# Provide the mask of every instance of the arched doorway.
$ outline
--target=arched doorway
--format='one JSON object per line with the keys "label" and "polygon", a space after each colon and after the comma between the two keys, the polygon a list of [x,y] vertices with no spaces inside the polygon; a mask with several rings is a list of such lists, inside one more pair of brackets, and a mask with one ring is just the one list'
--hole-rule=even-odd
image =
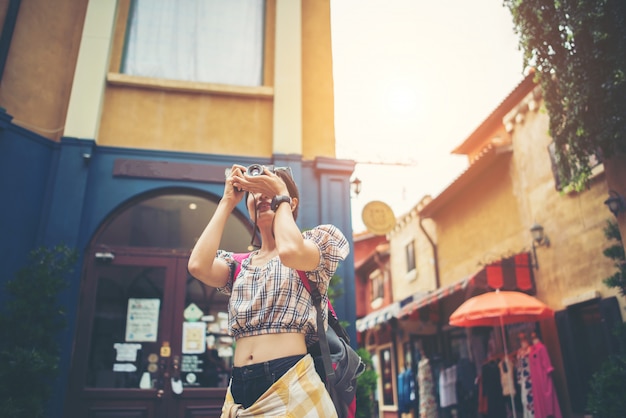
{"label": "arched doorway", "polygon": [[[188,191],[163,190],[136,198],[111,214],[96,233],[86,253],[78,316],[78,322],[66,412],[66,417],[95,417],[102,418],[125,417],[159,418],[164,417],[219,417],[232,363],[233,342],[227,334],[227,297],[194,279],[187,273],[187,261],[192,247],[218,205],[212,198]],[[244,216],[232,214],[220,247],[234,251],[245,251],[250,240],[251,226]]]}

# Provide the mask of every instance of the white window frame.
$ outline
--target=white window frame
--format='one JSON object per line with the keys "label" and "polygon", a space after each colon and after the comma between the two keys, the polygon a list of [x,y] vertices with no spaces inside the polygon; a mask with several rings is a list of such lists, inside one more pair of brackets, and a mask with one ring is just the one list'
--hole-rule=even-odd
{"label": "white window frame", "polygon": [[186,0],[182,2],[170,0],[133,0],[129,14],[127,37],[121,69],[122,73],[134,76],[173,80],[256,87],[263,84],[263,57],[265,14],[265,0]]}

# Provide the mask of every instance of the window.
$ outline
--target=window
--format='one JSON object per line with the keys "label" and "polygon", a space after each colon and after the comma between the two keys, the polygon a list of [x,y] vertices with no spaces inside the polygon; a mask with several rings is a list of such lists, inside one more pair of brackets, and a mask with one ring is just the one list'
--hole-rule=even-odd
{"label": "window", "polygon": [[134,0],[130,10],[122,72],[131,75],[157,78],[247,86],[260,86],[262,82],[264,14],[264,0],[231,0],[227,1],[189,0],[182,1],[168,0]]}
{"label": "window", "polygon": [[[555,183],[555,190],[561,191],[565,188],[571,179],[569,178],[564,178],[559,171],[558,164],[558,157],[556,153],[556,145],[554,141],[548,145],[548,150],[550,158],[551,166]],[[599,166],[603,161],[602,154],[599,150],[597,153],[589,155],[588,165],[591,170]]]}
{"label": "window", "polygon": [[[212,214],[216,209],[217,203],[205,197],[183,191],[169,191],[163,194],[155,195],[149,194],[129,203],[120,209],[112,216],[106,226],[95,239],[96,244],[102,246],[142,247],[175,249],[189,251],[195,244],[206,223],[207,214]],[[234,214],[227,222],[227,227],[231,233],[223,244],[228,248],[244,250],[248,244],[251,232],[246,221],[239,220]]]}
{"label": "window", "polygon": [[412,271],[416,269],[416,265],[415,248],[414,243],[412,240],[411,242],[407,244],[405,248],[406,254],[407,269],[407,273]]}
{"label": "window", "polygon": [[377,269],[370,274],[371,296],[370,302],[373,304],[378,301],[382,302],[382,300],[384,297],[384,276],[382,272]]}
{"label": "window", "polygon": [[383,406],[394,406],[394,377],[392,353],[390,346],[379,350],[380,374],[381,387]]}

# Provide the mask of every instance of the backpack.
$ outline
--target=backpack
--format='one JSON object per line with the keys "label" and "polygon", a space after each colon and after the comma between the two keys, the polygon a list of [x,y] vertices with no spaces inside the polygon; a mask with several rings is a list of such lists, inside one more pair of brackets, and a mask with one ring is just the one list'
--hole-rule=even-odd
{"label": "backpack", "polygon": [[[331,397],[339,418],[354,418],[356,414],[356,380],[365,370],[365,365],[360,357],[350,345],[349,335],[340,323],[330,301],[328,301],[328,329],[324,330],[322,314],[322,296],[314,282],[310,282],[305,272],[297,270],[298,274],[303,284],[312,297],[313,302],[317,312],[316,318],[319,341],[308,347],[308,352],[314,359],[315,367]],[[250,256],[250,253],[234,253],[233,257],[236,262],[236,266],[233,277],[234,282],[240,271],[242,261]]]}

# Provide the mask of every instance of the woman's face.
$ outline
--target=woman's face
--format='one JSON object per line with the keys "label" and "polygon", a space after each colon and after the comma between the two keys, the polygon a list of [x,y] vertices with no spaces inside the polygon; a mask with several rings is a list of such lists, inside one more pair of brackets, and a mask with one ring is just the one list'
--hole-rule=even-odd
{"label": "woman's face", "polygon": [[271,198],[264,196],[260,193],[255,194],[253,193],[248,193],[248,198],[246,203],[250,218],[253,222],[257,221],[257,224],[263,220],[261,219],[267,218],[272,219],[274,214],[271,210]]}

